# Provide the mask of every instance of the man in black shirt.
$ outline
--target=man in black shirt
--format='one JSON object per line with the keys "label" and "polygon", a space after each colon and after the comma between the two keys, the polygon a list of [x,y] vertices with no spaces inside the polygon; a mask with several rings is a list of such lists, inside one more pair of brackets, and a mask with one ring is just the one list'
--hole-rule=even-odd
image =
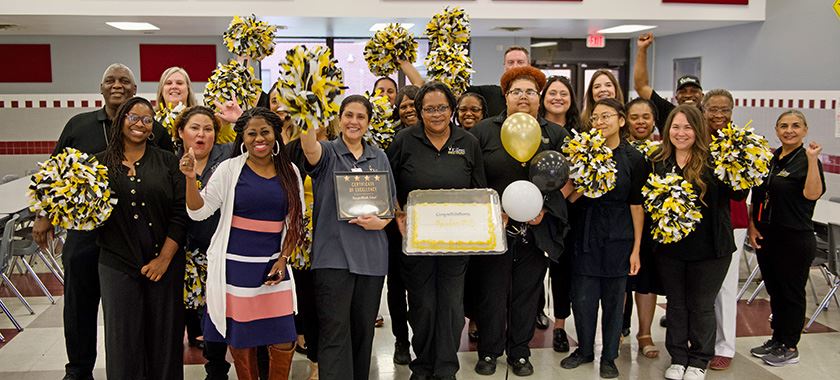
{"label": "man in black shirt", "polygon": [[[675,107],[671,102],[661,97],[649,84],[649,78],[647,68],[647,50],[653,42],[654,38],[651,33],[646,33],[639,36],[637,43],[637,49],[634,70],[634,88],[641,98],[651,101],[656,107],[657,115],[656,126],[661,133],[668,116]],[[703,97],[703,91],[698,78],[690,75],[685,75],[678,79],[676,85],[675,97],[679,105],[686,103],[697,105],[699,108]]]}
{"label": "man in black shirt", "polygon": [[[497,83],[493,85],[485,85],[471,86],[467,88],[467,92],[472,92],[477,93],[483,96],[487,103],[487,109],[485,112],[485,118],[496,116],[506,110],[504,94],[502,93],[501,88]],[[517,67],[530,66],[530,61],[529,52],[524,47],[518,46],[511,46],[505,51],[504,58],[504,70],[505,72],[513,68]]]}
{"label": "man in black shirt", "polygon": [[[93,379],[92,373],[96,358],[97,334],[97,324],[100,294],[98,271],[99,248],[96,243],[95,231],[85,231],[69,230],[63,250],[62,259],[65,275],[64,322],[65,341],[68,358],[64,380],[85,379]],[[103,95],[105,106],[101,109],[76,115],[67,122],[52,154],[57,154],[69,146],[91,155],[104,151],[108,143],[108,130],[112,128],[111,121],[122,104],[135,95],[137,88],[134,75],[130,69],[122,64],[114,63],[105,70],[99,91]],[[48,247],[48,240],[52,238],[54,228],[46,217],[38,217],[33,228],[33,239],[43,248]],[[153,129],[154,142],[160,147],[170,151],[174,150],[171,139],[164,127],[155,121]]]}

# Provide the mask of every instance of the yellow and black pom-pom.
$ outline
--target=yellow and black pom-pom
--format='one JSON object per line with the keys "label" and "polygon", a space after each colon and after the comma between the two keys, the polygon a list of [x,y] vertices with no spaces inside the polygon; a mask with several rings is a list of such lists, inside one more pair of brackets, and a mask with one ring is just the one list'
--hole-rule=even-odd
{"label": "yellow and black pom-pom", "polygon": [[571,163],[570,174],[576,188],[586,196],[590,198],[597,198],[610,191],[615,187],[617,169],[612,150],[606,144],[606,140],[600,131],[594,129],[589,132],[575,132],[575,136],[567,140],[561,149]]}
{"label": "yellow and black pom-pom", "polygon": [[249,58],[253,60],[260,60],[272,54],[275,46],[274,37],[277,27],[256,19],[255,15],[248,17],[235,16],[223,36],[224,42],[229,51],[235,55]]}
{"label": "yellow and black pom-pom", "polygon": [[106,221],[112,212],[116,199],[112,199],[109,187],[107,168],[99,163],[95,157],[72,148],[67,148],[39,165],[39,171],[33,175],[29,188],[30,210],[39,215],[45,215],[53,225],[66,229],[85,230],[92,230]]}
{"label": "yellow and black pom-pom", "polygon": [[175,126],[175,121],[182,111],[186,108],[184,104],[179,102],[175,107],[172,103],[166,104],[162,103],[158,104],[155,113],[155,118],[168,132],[173,142],[177,142],[178,136]]}
{"label": "yellow and black pom-pom", "polygon": [[470,83],[471,76],[474,71],[472,68],[472,59],[469,57],[468,52],[463,46],[459,45],[442,44],[427,55],[425,62],[429,79],[433,81],[439,81],[448,85],[456,97],[465,92]]}
{"label": "yellow and black pom-pom", "polygon": [[651,174],[642,190],[645,210],[652,218],[651,233],[654,240],[663,243],[673,243],[681,240],[695,229],[702,217],[696,202],[698,198],[691,184],[679,175],[673,173],[663,176]]}
{"label": "yellow and black pom-pom", "polygon": [[441,13],[435,14],[426,26],[426,34],[429,39],[431,48],[434,49],[441,45],[468,45],[470,38],[470,21],[469,16],[462,8],[456,7],[446,7]]}
{"label": "yellow and black pom-pom", "polygon": [[228,64],[219,64],[210,77],[204,91],[204,104],[215,109],[214,102],[218,101],[222,103],[226,101],[236,100],[242,109],[248,109],[254,106],[258,98],[262,91],[261,86],[261,80],[255,77],[252,67],[243,64],[235,60],[231,60]]}
{"label": "yellow and black pom-pom", "polygon": [[750,127],[751,121],[744,127],[738,127],[732,123],[715,133],[709,148],[714,164],[716,176],[735,190],[743,190],[758,186],[762,183],[764,178],[769,172],[769,164],[773,155],[768,142],[764,137],[755,133],[754,129]]}
{"label": "yellow and black pom-pom", "polygon": [[370,120],[370,126],[368,131],[364,136],[366,141],[379,147],[384,150],[388,148],[393,139],[395,134],[394,123],[392,119],[393,112],[393,108],[388,97],[384,95],[378,90],[372,94],[366,91],[365,95],[369,100],[374,108]]}
{"label": "yellow and black pom-pom", "polygon": [[387,76],[395,72],[399,69],[399,65],[398,61],[406,61],[413,63],[417,58],[417,48],[418,44],[414,36],[399,24],[390,24],[385,28],[376,32],[372,38],[365,44],[364,57],[371,72],[376,76]]}
{"label": "yellow and black pom-pom", "polygon": [[278,93],[278,98],[287,108],[293,121],[305,133],[322,125],[325,126],[338,114],[339,106],[335,99],[344,92],[346,88],[343,81],[343,72],[338,66],[337,60],[330,57],[330,49],[321,45],[309,48],[300,44],[286,52],[285,59],[280,62],[280,76],[277,87]]}
{"label": "yellow and black pom-pom", "polygon": [[647,140],[635,140],[629,143],[640,152],[641,152],[646,159],[650,160],[660,147],[661,145],[661,141],[654,141],[649,139]]}

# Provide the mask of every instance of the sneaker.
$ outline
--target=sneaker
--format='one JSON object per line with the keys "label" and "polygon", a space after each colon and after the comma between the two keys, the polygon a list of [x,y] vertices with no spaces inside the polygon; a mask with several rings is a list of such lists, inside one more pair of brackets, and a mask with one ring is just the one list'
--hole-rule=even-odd
{"label": "sneaker", "polygon": [[397,341],[395,344],[395,349],[393,357],[393,363],[400,365],[408,365],[411,361],[411,357],[409,349],[410,344],[406,342],[401,342]]}
{"label": "sneaker", "polygon": [[524,376],[528,376],[532,375],[534,371],[532,365],[527,358],[520,358],[508,363],[512,368],[512,372],[517,376],[523,377]]}
{"label": "sneaker", "polygon": [[664,375],[665,379],[672,380],[682,380],[686,371],[686,367],[682,365],[678,364],[671,364],[666,370]]}
{"label": "sneaker", "polygon": [[601,360],[600,364],[599,373],[600,377],[608,379],[612,378],[616,378],[619,376],[619,372],[613,360]]}
{"label": "sneaker", "polygon": [[710,363],[709,367],[713,370],[725,370],[729,368],[732,362],[732,358],[720,356],[714,356]]}
{"label": "sneaker", "polygon": [[491,356],[486,356],[480,359],[477,363],[475,367],[475,372],[481,375],[493,375],[496,370],[496,358],[490,357]]}
{"label": "sneaker", "polygon": [[760,346],[755,347],[750,350],[750,353],[754,356],[758,358],[762,358],[773,350],[773,348],[777,347],[780,343],[770,339]]}
{"label": "sneaker", "polygon": [[696,367],[690,366],[686,368],[684,375],[682,379],[685,380],[705,380],[705,374],[706,370]]}
{"label": "sneaker", "polygon": [[565,358],[561,362],[561,367],[568,369],[572,369],[576,368],[582,364],[589,363],[594,361],[594,356],[585,357],[579,350],[575,350],[572,354]]}
{"label": "sneaker", "polygon": [[795,364],[799,363],[799,357],[797,348],[789,349],[785,345],[780,345],[772,349],[770,353],[762,357],[762,360],[767,364],[772,366],[779,367],[791,364]]}
{"label": "sneaker", "polygon": [[553,348],[555,352],[568,352],[570,349],[568,338],[565,330],[561,328],[556,328],[558,329],[554,329],[553,336]]}

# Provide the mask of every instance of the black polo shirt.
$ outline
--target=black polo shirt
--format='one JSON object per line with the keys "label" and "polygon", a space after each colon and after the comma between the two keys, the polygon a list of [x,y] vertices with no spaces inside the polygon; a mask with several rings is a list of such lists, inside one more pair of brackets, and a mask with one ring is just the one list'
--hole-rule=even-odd
{"label": "black polo shirt", "polygon": [[[87,112],[76,115],[69,120],[65,126],[53,151],[53,155],[57,154],[69,147],[77,149],[85,153],[94,154],[105,151],[107,146],[107,139],[112,125],[112,121],[108,117],[104,107],[98,110]],[[162,149],[170,152],[174,152],[174,147],[170,135],[161,124],[155,121],[153,127],[153,131],[154,139],[153,144]]]}
{"label": "black polo shirt", "polygon": [[499,115],[501,113],[506,111],[506,102],[501,87],[498,85],[481,85],[477,86],[470,86],[467,88],[467,92],[473,92],[483,96],[487,104],[487,110],[484,111],[485,119]]}
{"label": "black polo shirt", "polygon": [[397,190],[397,198],[400,205],[405,205],[409,192],[419,189],[462,189],[486,187],[485,169],[478,140],[462,128],[450,124],[450,137],[439,151],[427,137],[421,124],[401,130],[386,151],[393,172]]}
{"label": "black polo shirt", "polygon": [[654,90],[651,94],[650,100],[656,108],[656,112],[657,116],[655,121],[655,125],[658,130],[660,134],[662,134],[665,126],[665,124],[669,115],[676,107],[673,103],[663,98]]}
{"label": "black polo shirt", "polygon": [[[753,219],[762,225],[766,225],[799,231],[813,231],[813,224],[812,219],[816,201],[805,198],[803,192],[808,169],[808,160],[804,147],[800,146],[784,157],[780,158],[781,148],[777,149],[770,163],[771,171],[763,184],[754,190],[752,201]],[[821,162],[817,161],[822,185],[822,194],[826,190],[823,170]]]}

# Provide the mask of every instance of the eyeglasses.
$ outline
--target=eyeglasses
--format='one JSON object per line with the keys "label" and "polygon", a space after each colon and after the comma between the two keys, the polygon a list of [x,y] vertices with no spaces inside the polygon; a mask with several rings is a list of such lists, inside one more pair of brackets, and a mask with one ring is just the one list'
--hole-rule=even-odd
{"label": "eyeglasses", "polygon": [[539,92],[533,89],[521,90],[523,89],[512,89],[514,90],[509,90],[507,94],[512,95],[516,97],[520,97],[524,94],[528,96],[529,97],[537,97],[539,94]]}
{"label": "eyeglasses", "polygon": [[450,108],[448,105],[442,105],[435,107],[431,106],[422,108],[422,112],[426,114],[430,114],[443,113],[447,112]]}
{"label": "eyeglasses", "polygon": [[464,113],[468,112],[477,113],[481,113],[483,109],[479,107],[459,107],[458,110],[459,112]]}
{"label": "eyeglasses", "polygon": [[594,115],[589,119],[591,124],[597,124],[601,121],[607,122],[609,119],[615,116],[619,115],[615,113],[611,114],[605,113],[604,114],[598,115]]}
{"label": "eyeglasses", "polygon": [[724,108],[710,107],[712,108],[707,108],[706,111],[710,114],[714,115],[715,114],[729,114],[732,112],[732,108]]}
{"label": "eyeglasses", "polygon": [[151,125],[153,122],[153,118],[150,116],[141,116],[133,114],[127,114],[126,119],[130,122],[128,123],[134,124],[141,120],[144,125]]}

